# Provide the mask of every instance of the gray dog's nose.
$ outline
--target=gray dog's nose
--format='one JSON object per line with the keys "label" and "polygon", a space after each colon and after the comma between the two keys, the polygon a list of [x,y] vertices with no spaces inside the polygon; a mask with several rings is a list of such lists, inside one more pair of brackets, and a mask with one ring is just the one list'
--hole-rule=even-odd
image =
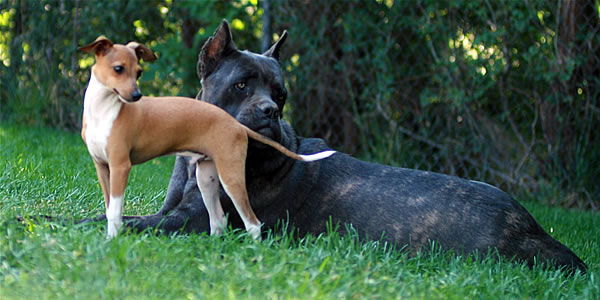
{"label": "gray dog's nose", "polygon": [[264,115],[270,118],[271,119],[275,119],[279,118],[279,109],[277,105],[271,101],[265,101],[260,105],[260,109]]}

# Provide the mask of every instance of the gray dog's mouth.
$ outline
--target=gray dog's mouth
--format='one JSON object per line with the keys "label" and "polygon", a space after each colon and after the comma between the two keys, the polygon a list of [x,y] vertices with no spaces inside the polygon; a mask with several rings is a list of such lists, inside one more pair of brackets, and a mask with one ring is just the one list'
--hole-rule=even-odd
{"label": "gray dog's mouth", "polygon": [[258,133],[273,140],[277,142],[279,142],[280,136],[279,128],[279,124],[275,122],[271,121],[264,121],[266,122],[261,122],[255,126],[250,127]]}
{"label": "gray dog's mouth", "polygon": [[279,122],[276,122],[272,120],[268,119],[245,118],[244,115],[240,116],[238,114],[237,120],[252,130],[258,133],[275,141],[279,141],[280,137],[280,126]]}
{"label": "gray dog's mouth", "polygon": [[271,139],[274,139],[274,133],[273,129],[269,126],[265,126],[261,127],[254,130],[262,135],[267,137]]}

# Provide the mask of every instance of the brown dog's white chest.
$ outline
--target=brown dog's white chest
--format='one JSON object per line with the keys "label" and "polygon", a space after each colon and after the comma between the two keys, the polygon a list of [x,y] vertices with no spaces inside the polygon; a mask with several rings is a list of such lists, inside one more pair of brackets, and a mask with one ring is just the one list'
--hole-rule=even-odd
{"label": "brown dog's white chest", "polygon": [[115,95],[98,81],[92,73],[89,84],[84,97],[84,113],[86,125],[85,136],[86,145],[90,154],[96,162],[109,163],[107,151],[108,138],[111,132],[114,122],[120,111],[122,104]]}

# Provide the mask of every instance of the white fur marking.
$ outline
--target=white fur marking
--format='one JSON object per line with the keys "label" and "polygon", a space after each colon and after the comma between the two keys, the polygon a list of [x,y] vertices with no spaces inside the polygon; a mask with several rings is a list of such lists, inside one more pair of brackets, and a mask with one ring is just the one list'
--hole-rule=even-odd
{"label": "white fur marking", "polygon": [[326,151],[324,151],[317,153],[309,155],[300,155],[301,158],[305,161],[309,162],[318,160],[326,158],[336,153],[336,151],[330,150]]}
{"label": "white fur marking", "polygon": [[106,211],[107,225],[107,238],[111,238],[115,237],[118,233],[122,226],[122,213],[124,196],[122,195],[116,197],[110,196],[109,206]]}
{"label": "white fur marking", "polygon": [[256,225],[252,224],[248,224],[250,225],[246,226],[246,229],[248,232],[252,237],[252,238],[256,240],[260,238],[260,235],[262,224]]}
{"label": "white fur marking", "polygon": [[114,92],[105,86],[92,73],[90,80],[84,96],[84,112],[86,124],[85,137],[88,150],[91,156],[98,162],[108,162],[108,158],[106,150],[107,141],[114,122],[118,115],[122,104],[118,99]]}

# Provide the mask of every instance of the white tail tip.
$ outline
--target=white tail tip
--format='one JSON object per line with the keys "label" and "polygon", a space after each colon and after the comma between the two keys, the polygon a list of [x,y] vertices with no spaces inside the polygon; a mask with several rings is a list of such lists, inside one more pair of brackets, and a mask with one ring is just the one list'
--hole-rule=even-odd
{"label": "white tail tip", "polygon": [[326,151],[325,151],[309,155],[301,155],[299,156],[305,161],[309,162],[318,160],[326,158],[336,153],[336,151],[330,150]]}

